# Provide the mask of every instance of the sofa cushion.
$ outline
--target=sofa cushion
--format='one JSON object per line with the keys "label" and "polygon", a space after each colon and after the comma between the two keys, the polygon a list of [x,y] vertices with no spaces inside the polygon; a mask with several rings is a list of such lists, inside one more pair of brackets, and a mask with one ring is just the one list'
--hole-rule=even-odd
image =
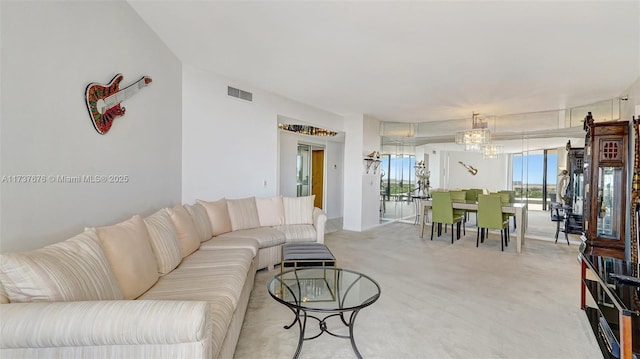
{"label": "sofa cushion", "polygon": [[199,203],[196,203],[192,205],[185,205],[185,207],[191,216],[195,225],[199,237],[201,242],[203,242],[211,239],[213,235],[211,226],[208,215],[205,208]]}
{"label": "sofa cushion", "polygon": [[144,221],[147,227],[155,257],[158,264],[158,274],[164,275],[175,269],[182,259],[180,244],[179,244],[175,227],[166,209],[162,209],[145,218]]}
{"label": "sofa cushion", "polygon": [[202,243],[199,251],[216,250],[231,248],[243,248],[250,249],[255,257],[258,252],[260,246],[258,241],[252,238],[233,238],[215,237],[210,240]]}
{"label": "sofa cushion", "polygon": [[255,199],[254,197],[247,197],[249,198],[237,199],[228,199],[227,202],[229,217],[231,224],[232,231],[255,228],[260,227],[260,223]]}
{"label": "sofa cushion", "polygon": [[11,302],[62,301],[107,300],[118,300],[124,298],[101,246],[95,229],[91,228],[63,242],[57,243],[31,252],[19,253],[9,253],[0,255],[0,279],[8,297]]}
{"label": "sofa cushion", "polygon": [[161,278],[154,287],[140,297],[140,299],[167,300],[207,300],[221,296],[229,298],[235,306],[240,298],[244,284],[247,279],[247,275],[255,275],[255,273],[249,273],[253,256],[248,249],[230,249],[215,251],[198,251],[188,258],[177,268],[169,274]]}
{"label": "sofa cushion", "polygon": [[138,214],[128,220],[109,226],[95,228],[109,262],[125,299],[135,299],[155,284],[159,277],[157,270],[158,266],[156,261],[145,224]]}
{"label": "sofa cushion", "polygon": [[313,224],[313,212],[315,195],[310,196],[298,197],[283,197],[283,202],[285,218],[285,224]]}
{"label": "sofa cushion", "polygon": [[262,227],[258,228],[236,231],[227,233],[219,236],[220,239],[231,240],[235,238],[251,238],[257,240],[260,248],[272,247],[280,244],[285,243],[285,237],[284,233],[274,228],[268,227]]}
{"label": "sofa cushion", "polygon": [[283,201],[281,196],[273,196],[275,197],[261,198],[255,198],[258,214],[260,226],[277,226],[285,224]]}
{"label": "sofa cushion", "polygon": [[223,198],[223,199],[214,202],[199,200],[196,201],[203,206],[207,212],[212,230],[212,235],[215,236],[232,231],[231,224],[227,207],[227,200]]}
{"label": "sofa cushion", "polygon": [[299,225],[287,225],[274,227],[278,230],[284,233],[285,237],[287,243],[294,242],[300,242],[317,241],[317,236],[316,231],[314,226],[309,224],[303,224]]}
{"label": "sofa cushion", "polygon": [[199,248],[200,240],[194,221],[185,208],[181,205],[176,205],[176,206],[166,209],[176,229],[178,241],[181,249],[181,257],[184,258]]}

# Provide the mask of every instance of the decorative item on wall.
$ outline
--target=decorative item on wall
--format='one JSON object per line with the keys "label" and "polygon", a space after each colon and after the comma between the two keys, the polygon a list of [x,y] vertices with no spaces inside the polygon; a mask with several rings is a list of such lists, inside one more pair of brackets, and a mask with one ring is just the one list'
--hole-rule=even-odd
{"label": "decorative item on wall", "polygon": [[278,126],[280,129],[301,134],[315,136],[336,136],[337,132],[332,131],[322,128],[306,125],[301,125],[287,124],[279,123]]}
{"label": "decorative item on wall", "polygon": [[418,183],[419,185],[418,189],[419,191],[418,195],[422,197],[430,197],[430,191],[429,193],[430,183],[430,171],[428,171],[424,162],[425,161],[420,161],[414,166],[415,174],[418,179]]}
{"label": "decorative item on wall", "polygon": [[467,165],[461,161],[458,161],[458,163],[459,163],[467,169],[469,173],[470,173],[475,176],[477,174],[478,170],[472,166],[468,165]]}
{"label": "decorative item on wall", "polygon": [[381,162],[380,157],[380,155],[378,151],[372,151],[372,152],[365,156],[364,161],[366,169],[366,170],[367,175],[372,167],[373,169],[373,173],[375,176],[377,170],[379,167]]}
{"label": "decorative item on wall", "polygon": [[98,133],[105,135],[111,127],[115,117],[124,115],[126,109],[120,105],[122,101],[126,100],[136,93],[140,89],[150,84],[153,80],[145,75],[141,79],[121,90],[119,89],[119,85],[123,78],[123,74],[118,74],[106,85],[95,83],[91,83],[86,87],[85,96],[86,104],[93,124]]}

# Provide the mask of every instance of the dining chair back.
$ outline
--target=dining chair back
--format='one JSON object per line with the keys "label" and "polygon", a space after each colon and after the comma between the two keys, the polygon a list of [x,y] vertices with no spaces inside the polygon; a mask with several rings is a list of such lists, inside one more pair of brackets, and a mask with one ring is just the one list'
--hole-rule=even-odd
{"label": "dining chair back", "polygon": [[[466,200],[466,190],[457,190],[453,191],[450,191],[451,197],[452,202],[460,202],[464,203]],[[463,218],[462,224],[463,234],[466,235],[466,225],[465,227],[466,220],[466,210],[462,209],[453,209],[453,215],[456,216],[462,216]]]}
{"label": "dining chair back", "polygon": [[438,235],[441,235],[440,229],[442,224],[445,224],[445,230],[447,224],[452,224],[452,234],[451,241],[453,244],[454,236],[453,224],[457,224],[457,238],[460,239],[460,224],[463,218],[461,215],[454,215],[452,204],[451,192],[434,192],[432,195],[432,218],[431,239],[432,241],[434,228],[438,224]]}
{"label": "dining chair back", "polygon": [[[511,190],[502,190],[497,193],[499,193],[504,196],[505,193],[508,194],[508,202],[506,203],[514,203],[516,202],[515,191]],[[506,215],[509,217],[513,217],[514,227],[514,229],[518,227],[517,226],[515,214],[510,214]],[[505,199],[503,197],[503,204]]]}
{"label": "dining chair back", "polygon": [[502,211],[502,199],[500,195],[494,194],[487,195],[478,195],[478,206],[477,221],[478,231],[476,244],[478,248],[480,236],[484,241],[485,230],[488,238],[488,229],[496,229],[501,231],[501,250],[504,251],[504,245],[508,243],[508,217],[505,221]]}

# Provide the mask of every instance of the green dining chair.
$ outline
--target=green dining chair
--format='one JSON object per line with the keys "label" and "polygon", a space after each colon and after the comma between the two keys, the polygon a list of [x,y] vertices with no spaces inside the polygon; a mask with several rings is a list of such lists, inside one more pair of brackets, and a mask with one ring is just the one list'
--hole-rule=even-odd
{"label": "green dining chair", "polygon": [[[499,193],[508,193],[509,195],[509,203],[515,203],[516,201],[515,191],[511,190],[500,190]],[[510,217],[513,217],[514,229],[518,228],[517,227],[516,219],[515,214],[509,214]]]}
{"label": "green dining chair", "polygon": [[[467,189],[465,193],[465,200],[469,202],[477,202],[478,193],[482,194],[482,190],[474,189]],[[465,221],[468,220],[469,214],[473,212],[476,216],[476,222],[477,220],[477,210],[466,210],[465,213]]]}
{"label": "green dining chair", "polygon": [[[466,191],[464,190],[458,190],[454,191],[450,191],[451,197],[452,202],[465,202],[466,200]],[[466,235],[466,228],[465,224],[466,212],[464,209],[453,209],[454,218],[456,216],[463,216],[462,225],[463,234]]]}
{"label": "green dining chair", "polygon": [[451,196],[450,192],[434,192],[432,195],[432,216],[431,239],[432,241],[433,239],[434,226],[438,225],[438,236],[441,236],[441,227],[443,223],[446,230],[446,225],[451,224],[451,242],[453,245],[454,239],[454,232],[453,225],[457,224],[457,239],[460,239],[460,228],[463,217],[462,215],[454,215]]}
{"label": "green dining chair", "polygon": [[[500,197],[501,203],[503,205],[511,203],[511,199],[510,194],[506,191],[499,191],[495,194]],[[509,232],[508,227],[509,229],[509,219],[511,215],[511,214],[506,213],[502,213],[503,222],[504,221],[508,222],[507,223],[507,233],[506,231],[507,235]],[[509,238],[508,235],[505,239],[505,244],[507,244],[507,246],[509,242]]]}
{"label": "green dining chair", "polygon": [[495,229],[500,230],[501,236],[501,251],[504,251],[504,246],[508,244],[508,218],[504,219],[502,212],[502,205],[501,196],[493,194],[487,195],[478,195],[478,206],[477,221],[478,229],[476,242],[476,246],[478,247],[481,239],[484,243],[485,233],[488,239],[488,229]]}

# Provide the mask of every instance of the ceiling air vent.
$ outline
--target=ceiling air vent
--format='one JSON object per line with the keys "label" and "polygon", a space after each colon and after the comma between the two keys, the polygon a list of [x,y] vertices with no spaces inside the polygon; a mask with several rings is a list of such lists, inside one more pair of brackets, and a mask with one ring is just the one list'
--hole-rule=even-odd
{"label": "ceiling air vent", "polygon": [[248,101],[252,101],[252,93],[235,88],[228,86],[228,95],[234,97]]}

